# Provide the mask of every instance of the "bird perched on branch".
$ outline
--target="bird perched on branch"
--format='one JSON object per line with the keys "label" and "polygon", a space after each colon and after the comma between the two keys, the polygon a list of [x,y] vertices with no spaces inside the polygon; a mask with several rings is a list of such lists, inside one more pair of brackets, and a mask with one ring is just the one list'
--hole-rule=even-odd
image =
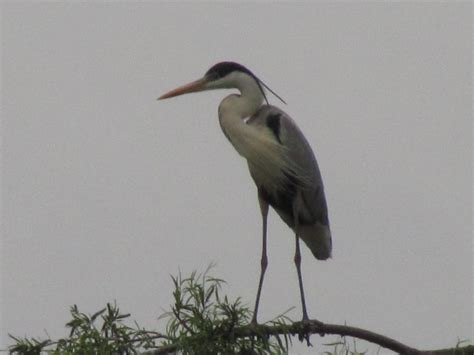
{"label": "bird perched on branch", "polygon": [[202,78],[173,90],[159,97],[160,100],[188,93],[217,89],[237,89],[241,94],[232,93],[221,101],[218,111],[219,121],[223,132],[238,153],[247,160],[250,173],[257,187],[258,197],[262,218],[262,245],[261,270],[252,322],[256,324],[260,297],[265,273],[268,264],[267,253],[267,216],[270,205],[295,233],[295,251],[294,260],[297,271],[304,322],[309,319],[306,307],[301,269],[300,237],[318,260],[326,260],[331,256],[332,244],[327,207],[321,175],[311,147],[294,121],[283,110],[268,104],[265,88],[283,102],[281,98],[247,68],[235,62],[221,62],[211,67]]}

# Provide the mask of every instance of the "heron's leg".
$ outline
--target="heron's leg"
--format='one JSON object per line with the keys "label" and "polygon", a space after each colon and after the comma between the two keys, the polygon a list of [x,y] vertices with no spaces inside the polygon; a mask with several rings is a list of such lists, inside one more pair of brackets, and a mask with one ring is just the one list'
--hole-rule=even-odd
{"label": "heron's leg", "polygon": [[261,270],[254,310],[252,321],[252,324],[257,324],[257,316],[260,298],[264,277],[265,272],[267,268],[268,263],[267,254],[267,218],[269,206],[267,202],[263,199],[259,192],[259,202],[262,218],[262,245],[261,266]]}
{"label": "heron's leg", "polygon": [[299,237],[299,220],[296,205],[296,197],[293,205],[293,209],[295,237],[296,246],[295,250],[294,261],[296,266],[300,291],[303,317],[303,321],[308,321],[309,319],[307,312],[305,300],[304,290],[301,269],[301,257]]}

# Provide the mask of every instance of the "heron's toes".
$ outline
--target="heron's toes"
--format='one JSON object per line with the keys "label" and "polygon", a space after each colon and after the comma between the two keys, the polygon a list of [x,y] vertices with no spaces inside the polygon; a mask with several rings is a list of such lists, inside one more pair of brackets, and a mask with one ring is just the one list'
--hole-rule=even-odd
{"label": "heron's toes", "polygon": [[312,346],[310,339],[311,332],[310,331],[311,322],[308,318],[308,317],[303,316],[302,322],[298,322],[300,323],[300,328],[298,334],[298,338],[300,342],[302,342],[306,339],[307,346]]}

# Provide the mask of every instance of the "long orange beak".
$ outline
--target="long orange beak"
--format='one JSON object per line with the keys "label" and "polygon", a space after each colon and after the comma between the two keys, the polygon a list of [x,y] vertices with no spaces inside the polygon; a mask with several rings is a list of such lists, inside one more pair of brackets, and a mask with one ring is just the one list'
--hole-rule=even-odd
{"label": "long orange beak", "polygon": [[196,92],[200,91],[204,89],[204,85],[209,81],[204,77],[205,78],[202,78],[182,86],[168,92],[158,98],[158,100],[169,98],[188,93]]}

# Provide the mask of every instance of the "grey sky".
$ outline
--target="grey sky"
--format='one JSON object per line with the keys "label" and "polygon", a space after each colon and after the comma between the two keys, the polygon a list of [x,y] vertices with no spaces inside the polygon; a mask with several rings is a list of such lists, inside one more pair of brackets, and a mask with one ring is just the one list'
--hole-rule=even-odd
{"label": "grey sky", "polygon": [[[212,261],[218,262],[214,274],[229,281],[226,292],[253,305],[259,269],[260,219],[255,190],[245,164],[221,133],[217,118],[217,105],[228,92],[216,91],[159,102],[155,99],[166,91],[201,76],[213,63],[230,59],[246,65],[289,103],[283,107],[298,123],[315,151],[326,187],[334,243],[333,260],[318,263],[305,248],[303,252],[303,270],[310,316],[328,322],[349,324],[375,330],[414,346],[432,348],[449,346],[472,336],[472,228],[471,3],[377,3],[373,2],[301,3],[25,3],[2,2],[2,142],[1,349],[9,342],[6,334],[63,336],[69,306],[75,303],[89,313],[114,300],[143,326],[156,327],[156,318],[171,302],[170,274],[204,268]],[[292,262],[293,242],[291,231],[271,212],[269,224],[269,265],[262,295],[260,319],[267,320],[295,305],[290,317],[301,317],[296,275]],[[305,353],[305,347],[295,346],[294,353]]]}

